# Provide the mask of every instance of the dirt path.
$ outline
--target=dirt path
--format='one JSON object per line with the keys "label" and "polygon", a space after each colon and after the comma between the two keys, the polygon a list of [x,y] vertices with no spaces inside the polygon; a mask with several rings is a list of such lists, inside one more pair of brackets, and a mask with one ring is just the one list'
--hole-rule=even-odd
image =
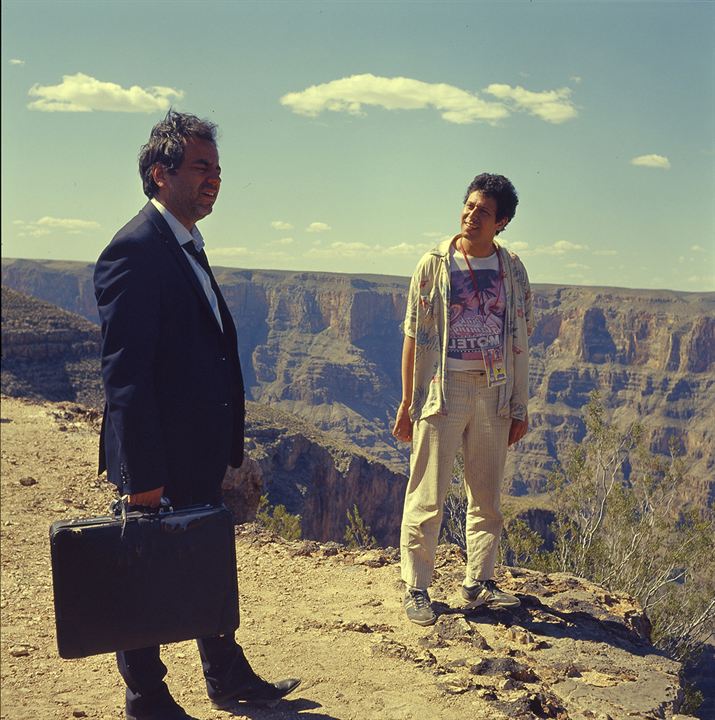
{"label": "dirt path", "polygon": [[[295,556],[296,546],[249,534],[237,538],[237,550],[242,620],[238,637],[257,672],[270,679],[296,675],[304,679],[299,691],[273,711],[246,708],[245,718],[303,718],[315,720],[382,718],[453,718],[468,710],[474,716],[474,698],[465,704],[461,698],[445,696],[416,663],[405,663],[373,650],[380,632],[365,632],[373,627],[391,634],[394,626],[417,638],[422,631],[403,624],[396,565],[375,568],[347,563],[317,546],[315,554]],[[111,654],[71,661],[61,660],[56,651],[47,527],[56,519],[105,514],[112,495],[106,483],[95,479],[97,430],[72,411],[72,404],[38,405],[15,399],[2,398],[2,495],[1,522],[2,592],[1,600],[2,720],[56,720],[75,717],[122,718],[123,688]],[[169,669],[167,680],[173,695],[189,712],[207,720],[224,720],[232,714],[212,710],[206,697],[194,642],[169,645],[161,653]],[[505,717],[488,712],[479,717]]]}
{"label": "dirt path", "polygon": [[[547,576],[522,570],[500,571],[499,582],[522,597],[522,608],[515,612],[485,611],[465,617],[456,596],[463,560],[454,546],[440,546],[432,594],[441,615],[434,628],[423,629],[404,621],[396,553],[387,551],[349,552],[339,546],[308,541],[289,543],[248,526],[238,527],[236,537],[242,624],[237,635],[256,671],[270,680],[293,675],[304,679],[299,689],[273,711],[242,706],[239,715],[212,710],[206,697],[196,647],[191,641],[167,646],[161,654],[169,670],[167,681],[174,697],[193,715],[204,720],[227,720],[232,717],[256,720],[495,720],[548,717],[570,720],[671,717],[679,695],[678,665],[656,654],[638,633],[642,618],[631,600],[568,576]],[[0,547],[2,564],[0,670],[2,681],[0,720],[66,720],[79,717],[116,720],[123,717],[123,687],[111,654],[67,662],[57,657],[47,530],[54,519],[105,515],[112,495],[106,482],[96,480],[97,422],[69,403],[39,405],[16,399],[2,398],[2,504],[0,516]]]}

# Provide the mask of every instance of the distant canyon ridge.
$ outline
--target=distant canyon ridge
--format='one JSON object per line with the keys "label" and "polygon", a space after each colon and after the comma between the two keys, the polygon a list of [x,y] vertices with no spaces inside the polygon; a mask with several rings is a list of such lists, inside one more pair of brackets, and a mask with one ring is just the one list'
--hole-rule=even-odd
{"label": "distant canyon ridge", "polygon": [[[715,500],[715,446],[713,435],[715,412],[715,294],[534,284],[536,326],[531,341],[530,432],[509,455],[506,488],[513,496],[543,492],[550,472],[571,445],[585,435],[581,409],[592,391],[597,389],[619,423],[639,419],[645,424],[651,450],[665,455],[672,442],[689,458],[692,500],[705,503]],[[399,474],[407,471],[408,447],[394,442],[390,430],[401,395],[400,358],[408,279],[388,276],[215,268],[215,273],[236,323],[247,391],[250,400],[300,417],[332,435],[345,438]],[[97,324],[91,263],[2,259],[2,285],[53,304]],[[77,327],[77,367],[98,350],[88,326]],[[16,332],[3,352],[3,365],[20,362],[29,339]]]}

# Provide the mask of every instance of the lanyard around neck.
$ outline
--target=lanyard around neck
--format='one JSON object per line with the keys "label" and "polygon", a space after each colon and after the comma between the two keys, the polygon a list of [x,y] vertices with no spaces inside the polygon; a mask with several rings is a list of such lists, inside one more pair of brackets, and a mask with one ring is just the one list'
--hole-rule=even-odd
{"label": "lanyard around neck", "polygon": [[[479,304],[480,311],[484,314],[484,303],[480,297],[480,290],[476,276],[466,253],[461,242],[459,244],[459,248],[465,260],[471,276],[475,292],[475,296]],[[501,292],[501,288],[503,281],[502,262],[497,248],[494,249],[497,255],[499,283],[496,292],[496,297],[498,298]]]}

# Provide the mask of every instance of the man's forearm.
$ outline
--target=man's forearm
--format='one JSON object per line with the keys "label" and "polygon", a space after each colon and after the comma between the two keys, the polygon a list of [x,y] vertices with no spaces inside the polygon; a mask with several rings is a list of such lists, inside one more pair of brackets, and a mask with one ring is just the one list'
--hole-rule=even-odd
{"label": "man's forearm", "polygon": [[409,409],[412,402],[414,361],[415,339],[405,335],[403,347],[401,367],[402,381],[402,400],[397,410],[397,414],[393,431],[393,435],[399,440],[403,442],[409,442],[412,438],[412,423],[409,412]]}
{"label": "man's forearm", "polygon": [[414,367],[415,339],[405,334],[403,345],[401,366],[402,386],[402,403],[406,403],[409,407],[412,401]]}

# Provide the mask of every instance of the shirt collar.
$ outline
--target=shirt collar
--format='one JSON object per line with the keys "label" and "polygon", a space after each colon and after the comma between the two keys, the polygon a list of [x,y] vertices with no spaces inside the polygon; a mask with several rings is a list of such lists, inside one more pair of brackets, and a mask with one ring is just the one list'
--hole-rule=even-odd
{"label": "shirt collar", "polygon": [[[458,234],[450,239],[446,239],[438,244],[437,246],[430,251],[430,254],[440,257],[447,258],[450,254],[450,249],[455,246],[456,242],[462,235]],[[504,257],[503,249],[501,244],[495,237],[493,240],[497,253],[499,253],[502,258]]]}
{"label": "shirt collar", "polygon": [[204,248],[205,243],[201,234],[195,224],[190,232],[186,228],[172,213],[155,198],[149,199],[166,221],[173,233],[179,245],[192,241],[199,252]]}

